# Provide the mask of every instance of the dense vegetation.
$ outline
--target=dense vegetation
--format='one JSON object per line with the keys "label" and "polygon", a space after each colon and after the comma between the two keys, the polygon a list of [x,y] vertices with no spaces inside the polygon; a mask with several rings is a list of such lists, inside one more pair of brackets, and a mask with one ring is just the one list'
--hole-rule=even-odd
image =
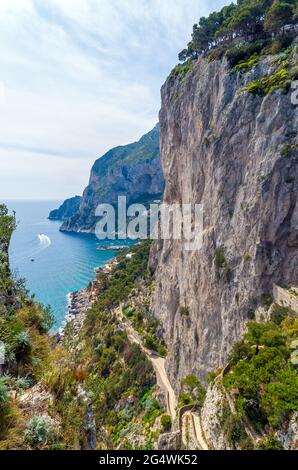
{"label": "dense vegetation", "polygon": [[0,313],[6,311],[9,297],[13,300],[14,286],[12,280],[10,276],[9,267],[8,252],[8,248],[11,236],[16,224],[15,217],[8,214],[8,211],[5,205],[1,204],[0,207]]}
{"label": "dense vegetation", "polygon": [[[149,239],[140,244],[133,246],[129,250],[125,250],[122,254],[117,257],[118,264],[113,267],[112,275],[101,272],[97,276],[101,286],[101,290],[98,296],[98,300],[95,309],[88,314],[88,323],[92,322],[93,312],[96,317],[98,309],[106,309],[118,305],[121,301],[125,300],[136,286],[138,281],[143,280],[146,282],[150,282],[150,273],[148,267],[149,254],[151,243]],[[130,257],[126,257],[128,252],[132,253]]]}
{"label": "dense vegetation", "polygon": [[181,381],[181,387],[179,396],[178,401],[179,406],[191,405],[195,405],[202,406],[204,402],[206,391],[204,387],[200,382],[197,376],[190,374]]}
{"label": "dense vegetation", "polygon": [[[298,70],[296,57],[297,45],[294,40],[297,36],[298,4],[297,0],[238,0],[237,4],[226,5],[221,11],[211,13],[207,18],[203,17],[193,28],[192,38],[187,47],[178,55],[181,62],[172,70],[168,78],[170,83],[177,78],[181,81],[190,74],[194,66],[194,60],[201,56],[210,62],[225,57],[228,63],[231,75],[237,72],[244,74],[254,69],[254,75],[248,83],[238,93],[247,92],[260,96],[264,96],[278,90],[285,94],[289,92],[292,81],[298,79]],[[175,95],[175,100],[180,99],[178,90]],[[262,62],[264,66],[257,68]]]}
{"label": "dense vegetation", "polygon": [[0,340],[5,349],[5,361],[2,367],[2,375],[0,379],[0,449],[12,446],[18,447],[23,441],[23,435],[26,424],[25,416],[21,413],[12,397],[12,392],[17,394],[33,386],[41,378],[43,369],[51,349],[51,342],[47,333],[53,324],[53,318],[50,310],[36,303],[29,297],[22,280],[18,281],[13,280],[10,274],[8,259],[8,249],[11,236],[15,226],[15,217],[8,214],[7,208],[0,204]]}
{"label": "dense vegetation", "polygon": [[[0,340],[5,344],[5,363],[0,380],[0,449],[71,449],[96,447],[105,449],[122,448],[128,449],[151,448],[161,432],[169,432],[173,424],[158,399],[155,375],[151,365],[139,346],[130,342],[116,312],[120,304],[125,303],[124,313],[144,340],[147,346],[165,355],[164,346],[158,334],[158,323],[148,315],[144,293],[151,288],[152,278],[148,267],[150,240],[136,245],[119,255],[111,271],[98,274],[99,290],[96,302],[88,312],[83,326],[79,333],[75,333],[70,326],[66,328],[64,340],[55,345],[48,333],[53,324],[53,318],[49,309],[43,307],[30,298],[22,282],[11,279],[8,262],[8,244],[15,225],[15,217],[9,215],[5,206],[0,206],[1,290]],[[271,309],[271,321],[267,323],[249,322],[246,335],[234,347],[223,380],[224,386],[235,400],[237,413],[232,413],[228,403],[225,404],[220,424],[232,448],[252,449],[254,445],[245,428],[243,417],[248,418],[258,432],[265,429],[267,437],[258,442],[259,449],[279,449],[283,447],[274,433],[290,420],[293,412],[298,410],[298,391],[297,360],[293,360],[293,345],[297,347],[298,319],[289,308],[273,305],[271,297],[263,296],[262,303]],[[202,406],[207,392],[195,375],[190,375],[182,379],[178,406],[191,405]],[[225,266],[224,253],[218,250],[213,258],[219,269]],[[36,406],[30,398],[20,406],[18,398],[35,391]],[[144,311],[135,305],[134,296],[138,297],[141,291]],[[181,315],[188,316],[188,306],[181,308]],[[210,378],[211,383],[218,374],[214,373]]]}
{"label": "dense vegetation", "polygon": [[236,4],[233,3],[228,6],[223,7],[219,12],[213,12],[207,18],[203,16],[193,28],[192,38],[186,49],[179,54],[179,60],[184,61],[189,58],[196,58],[201,54],[205,53],[216,47],[232,46],[233,44],[241,42],[254,41],[258,39],[264,39],[271,37],[271,33],[278,35],[284,35],[283,26],[297,22],[298,12],[297,0],[238,0]]}
{"label": "dense vegetation", "polygon": [[[124,299],[142,282],[146,284],[151,280],[148,265],[150,243],[146,242],[131,249],[132,256],[126,257],[127,251],[118,257],[118,262],[109,275],[98,275],[101,287],[97,302],[89,311],[84,325],[79,334],[75,334],[70,325],[66,330],[64,341],[54,345],[53,340],[47,333],[53,324],[53,318],[49,309],[43,307],[30,298],[22,280],[18,282],[12,279],[9,271],[8,248],[11,235],[15,227],[15,217],[9,215],[5,206],[0,206],[0,252],[1,256],[0,289],[1,312],[0,319],[0,340],[5,344],[5,362],[0,379],[0,449],[64,449],[87,448],[95,445],[99,448],[151,448],[153,441],[162,429],[168,429],[170,425],[166,416],[154,428],[154,422],[164,412],[155,396],[155,375],[150,363],[137,345],[130,343],[113,310]],[[17,397],[22,397],[21,405]]]}
{"label": "dense vegetation", "polygon": [[230,360],[230,369],[224,378],[224,385],[235,395],[237,408],[240,417],[244,412],[254,424],[257,429],[263,429],[268,426],[273,430],[279,427],[290,419],[292,412],[298,410],[298,382],[297,367],[291,359],[293,342],[298,337],[298,320],[289,309],[275,305],[272,310],[272,321],[267,323],[249,322],[247,332],[242,340],[235,344]]}
{"label": "dense vegetation", "polygon": [[[283,93],[287,93],[290,89],[292,80],[297,78],[298,71],[292,58],[293,54],[294,48],[290,47],[278,55],[275,59],[271,61],[271,73],[263,76],[254,80],[241,91],[249,91],[249,92],[259,96],[264,96],[271,93],[275,90],[280,89]],[[248,61],[243,61],[235,67],[236,70],[247,65],[247,71],[252,63],[251,57]],[[255,57],[254,62],[260,60]]]}
{"label": "dense vegetation", "polygon": [[127,305],[123,310],[124,314],[130,322],[135,330],[139,334],[143,341],[144,346],[151,350],[156,351],[159,355],[164,356],[166,355],[166,348],[159,334],[158,329],[159,324],[157,320],[153,318],[146,306],[143,306],[142,311],[134,307]]}
{"label": "dense vegetation", "polygon": [[125,253],[118,257],[118,264],[114,266],[110,274],[101,273],[98,277],[101,285],[96,304],[88,311],[86,320],[78,338],[73,339],[71,330],[67,332],[64,347],[66,361],[56,362],[55,368],[50,368],[45,376],[46,382],[56,397],[56,408],[62,418],[64,439],[64,446],[71,449],[79,442],[83,445],[79,422],[84,420],[84,407],[79,401],[73,405],[73,398],[76,393],[78,385],[85,391],[87,403],[92,407],[96,424],[99,448],[151,448],[154,435],[152,428],[156,419],[162,412],[154,394],[155,376],[150,363],[137,345],[130,343],[117,318],[114,308],[134,290],[138,282],[149,280],[148,262],[150,243],[146,242],[131,248],[132,256],[127,258]]}
{"label": "dense vegetation", "polygon": [[[106,311],[98,311],[98,315],[94,326],[92,335],[88,336],[83,328],[80,337],[73,339],[70,330],[66,338],[66,343],[63,348],[55,350],[53,360],[44,375],[44,382],[55,397],[55,409],[61,419],[62,429],[61,444],[62,448],[74,448],[81,447],[86,448],[86,442],[88,438],[88,428],[84,429],[86,418],[86,412],[91,410],[94,417],[94,424],[97,435],[97,448],[114,448],[118,446],[129,448],[138,443],[144,436],[144,427],[151,422],[152,414],[156,418],[160,413],[159,405],[152,395],[152,388],[155,382],[155,378],[151,365],[137,345],[130,343],[125,333],[120,327],[113,313]],[[151,432],[148,428],[148,440]]]}

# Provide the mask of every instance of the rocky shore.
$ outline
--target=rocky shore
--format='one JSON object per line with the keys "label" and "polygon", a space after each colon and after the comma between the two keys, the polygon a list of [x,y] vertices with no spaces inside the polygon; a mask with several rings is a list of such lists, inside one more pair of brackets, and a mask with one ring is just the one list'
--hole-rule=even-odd
{"label": "rocky shore", "polygon": [[[88,287],[72,292],[68,294],[68,303],[67,312],[63,326],[59,330],[57,334],[57,340],[59,341],[63,339],[66,327],[71,326],[76,334],[81,328],[83,324],[85,317],[86,313],[96,300],[100,287],[100,281],[96,278],[92,281],[91,281]],[[97,274],[101,272],[109,275],[112,269],[118,262],[116,258],[114,258],[109,262],[105,266],[96,268],[95,271]]]}
{"label": "rocky shore", "polygon": [[68,303],[67,312],[63,326],[59,329],[58,334],[58,340],[63,339],[66,327],[71,326],[76,334],[81,328],[83,324],[85,317],[86,313],[91,306],[94,302],[96,298],[96,293],[98,288],[98,284],[97,280],[93,280],[87,288],[81,289],[68,294]]}
{"label": "rocky shore", "polygon": [[119,245],[105,246],[101,245],[97,247],[97,250],[102,251],[110,251],[108,250],[116,251],[120,251],[125,249],[128,247],[125,245]]}
{"label": "rocky shore", "polygon": [[85,316],[86,312],[91,305],[92,301],[91,303],[89,288],[86,288],[73,292],[68,295],[69,302],[68,303],[68,311],[66,317],[66,325],[71,323],[75,331],[79,330],[83,323]]}

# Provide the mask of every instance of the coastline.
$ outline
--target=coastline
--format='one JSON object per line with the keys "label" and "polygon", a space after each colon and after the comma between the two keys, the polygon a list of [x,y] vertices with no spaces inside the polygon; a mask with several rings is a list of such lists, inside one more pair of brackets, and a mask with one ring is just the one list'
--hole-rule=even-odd
{"label": "coastline", "polygon": [[95,302],[97,298],[97,295],[100,289],[100,282],[97,278],[97,274],[100,273],[110,274],[114,266],[118,264],[117,258],[115,257],[103,266],[95,268],[96,275],[94,280],[90,281],[88,286],[79,290],[67,294],[67,312],[62,325],[56,333],[58,342],[64,338],[66,328],[71,327],[76,335],[79,332],[83,324],[87,312]]}
{"label": "coastline", "polygon": [[72,292],[67,295],[68,303],[67,307],[67,311],[64,322],[58,331],[59,335],[63,337],[65,328],[71,325],[75,332],[79,331],[82,325],[87,311],[92,305],[90,297],[89,286],[76,291]]}

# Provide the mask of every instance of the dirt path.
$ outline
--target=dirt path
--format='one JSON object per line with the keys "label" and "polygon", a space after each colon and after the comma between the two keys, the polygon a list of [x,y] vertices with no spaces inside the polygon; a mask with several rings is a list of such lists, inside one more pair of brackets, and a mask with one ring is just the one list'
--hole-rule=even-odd
{"label": "dirt path", "polygon": [[192,414],[194,425],[195,432],[197,441],[202,450],[209,450],[204,438],[203,435],[201,424],[201,422],[200,415],[196,413],[192,413]]}
{"label": "dirt path", "polygon": [[[129,339],[139,345],[142,350],[150,361],[156,373],[158,385],[164,390],[167,398],[167,411],[171,417],[173,423],[175,422],[177,413],[176,412],[177,402],[175,393],[168,378],[165,366],[165,358],[161,357],[154,351],[147,349],[143,344],[142,339],[138,333],[134,329],[131,323],[124,315],[121,307],[119,307],[116,312],[119,320],[125,329]],[[181,430],[182,436],[182,441],[185,442],[184,440],[186,435],[186,427],[188,427],[187,435],[189,434],[190,443],[194,448],[198,448],[202,450],[208,450],[208,447],[203,436],[199,414],[188,410],[183,416],[183,425]],[[186,426],[186,422],[188,422],[188,426]]]}
{"label": "dirt path", "polygon": [[167,408],[173,422],[176,417],[176,409],[177,403],[175,394],[173,389],[169,381],[165,368],[165,359],[159,356],[155,352],[150,352],[148,358],[150,359],[159,379],[159,385],[165,390],[167,397]]}
{"label": "dirt path", "polygon": [[176,418],[176,409],[177,403],[175,393],[171,385],[166,372],[165,367],[165,359],[157,354],[156,352],[148,349],[144,346],[142,340],[140,336],[134,329],[129,321],[124,315],[120,307],[117,311],[118,318],[124,326],[129,337],[133,342],[137,343],[150,361],[156,373],[157,377],[157,382],[159,386],[163,389],[166,395],[167,399],[167,410],[173,421],[174,422]]}
{"label": "dirt path", "polygon": [[182,442],[187,450],[196,450],[200,448],[196,435],[196,433],[193,420],[193,416],[191,411],[187,411],[183,413],[182,422],[182,426],[181,430],[182,436]]}

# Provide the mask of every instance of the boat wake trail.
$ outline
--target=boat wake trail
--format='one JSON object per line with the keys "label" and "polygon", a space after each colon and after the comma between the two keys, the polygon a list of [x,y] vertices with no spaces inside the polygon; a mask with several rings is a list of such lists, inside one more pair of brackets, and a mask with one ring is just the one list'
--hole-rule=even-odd
{"label": "boat wake trail", "polygon": [[40,243],[40,246],[42,246],[42,248],[46,248],[50,246],[51,244],[51,240],[47,235],[43,234],[38,234],[38,238]]}

